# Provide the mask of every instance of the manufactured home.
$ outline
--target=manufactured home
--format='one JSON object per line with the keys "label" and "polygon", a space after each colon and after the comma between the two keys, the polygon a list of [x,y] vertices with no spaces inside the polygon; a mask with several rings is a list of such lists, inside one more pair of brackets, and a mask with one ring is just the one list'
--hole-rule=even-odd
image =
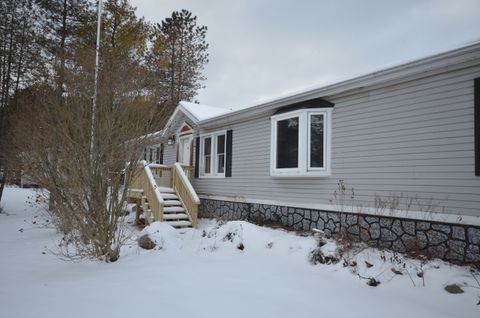
{"label": "manufactured home", "polygon": [[[153,137],[144,157],[158,187],[159,206],[150,219],[173,222],[176,226],[195,226],[197,216],[249,220],[264,223],[276,223],[295,230],[320,229],[328,235],[342,233],[374,246],[388,248],[401,252],[418,252],[456,262],[467,263],[480,261],[480,42],[471,45],[359,77],[236,110],[181,102],[171,116],[164,129]],[[135,191],[147,191],[137,184]]]}

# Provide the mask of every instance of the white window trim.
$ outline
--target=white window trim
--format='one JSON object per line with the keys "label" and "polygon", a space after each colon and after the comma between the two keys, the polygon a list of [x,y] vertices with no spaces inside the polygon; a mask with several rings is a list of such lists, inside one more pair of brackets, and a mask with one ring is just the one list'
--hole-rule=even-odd
{"label": "white window trim", "polygon": [[[332,108],[315,108],[313,109],[303,109],[275,115],[271,117],[271,140],[270,173],[271,177],[326,177],[331,175],[331,118]],[[299,117],[298,164],[298,168],[276,168],[277,164],[277,143],[276,134],[277,122],[288,118]],[[310,116],[316,114],[324,114],[324,168],[310,168]]]}
{"label": "white window trim", "polygon": [[[199,173],[199,178],[225,178],[226,167],[224,167],[224,173],[217,173],[217,164],[218,159],[217,152],[217,137],[220,135],[225,135],[224,155],[225,159],[224,160],[224,165],[226,162],[226,130],[221,130],[223,131],[218,131],[210,133],[202,134],[198,137],[200,137],[199,162],[200,160]],[[212,141],[211,142],[211,149],[210,172],[212,173],[206,174],[204,173],[205,169],[204,168],[204,139],[210,137]]]}

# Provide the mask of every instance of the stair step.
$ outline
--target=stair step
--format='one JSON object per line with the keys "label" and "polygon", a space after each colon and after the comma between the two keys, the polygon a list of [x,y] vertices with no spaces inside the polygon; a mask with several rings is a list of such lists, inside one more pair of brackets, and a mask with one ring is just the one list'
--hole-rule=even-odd
{"label": "stair step", "polygon": [[180,206],[182,205],[180,201],[178,200],[165,200],[164,203],[165,206]]}
{"label": "stair step", "polygon": [[172,188],[166,187],[157,187],[157,188],[162,194],[165,193],[173,193],[176,191]]}
{"label": "stair step", "polygon": [[163,217],[164,220],[188,220],[188,215],[184,214],[185,213],[182,213],[178,214],[164,214]]}
{"label": "stair step", "polygon": [[174,227],[187,227],[191,226],[191,222],[189,221],[164,221],[168,224]]}
{"label": "stair step", "polygon": [[168,213],[171,212],[183,212],[186,210],[182,207],[172,206],[174,207],[164,207],[164,212]]}
{"label": "stair step", "polygon": [[166,200],[174,200],[178,199],[178,196],[173,193],[161,193],[163,199]]}

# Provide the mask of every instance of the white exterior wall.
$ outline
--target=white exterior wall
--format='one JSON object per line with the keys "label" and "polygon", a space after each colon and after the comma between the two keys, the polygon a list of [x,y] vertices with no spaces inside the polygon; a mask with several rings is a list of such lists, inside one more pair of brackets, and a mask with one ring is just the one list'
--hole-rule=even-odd
{"label": "white exterior wall", "polygon": [[473,79],[480,76],[480,66],[451,71],[374,90],[367,90],[347,96],[333,96],[325,98],[335,104],[332,116],[332,173],[330,177],[314,178],[275,178],[270,176],[270,120],[273,110],[263,116],[213,129],[233,129],[232,178],[196,179],[194,184],[198,194],[229,197],[239,201],[277,202],[300,206],[310,205],[329,205],[339,180],[345,180],[347,186],[355,188],[355,198],[364,207],[373,206],[375,195],[400,195],[413,197],[418,196],[426,200],[433,199],[434,205],[448,213],[469,216],[480,216],[480,177],[474,176],[474,124]]}

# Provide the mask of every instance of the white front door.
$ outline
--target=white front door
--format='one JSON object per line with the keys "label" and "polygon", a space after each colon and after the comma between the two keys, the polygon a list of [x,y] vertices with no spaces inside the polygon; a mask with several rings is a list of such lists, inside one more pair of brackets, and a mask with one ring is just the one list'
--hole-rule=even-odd
{"label": "white front door", "polygon": [[183,136],[179,138],[179,146],[178,153],[179,155],[178,162],[183,165],[190,165],[191,161],[191,147],[192,135],[186,135],[188,136]]}

